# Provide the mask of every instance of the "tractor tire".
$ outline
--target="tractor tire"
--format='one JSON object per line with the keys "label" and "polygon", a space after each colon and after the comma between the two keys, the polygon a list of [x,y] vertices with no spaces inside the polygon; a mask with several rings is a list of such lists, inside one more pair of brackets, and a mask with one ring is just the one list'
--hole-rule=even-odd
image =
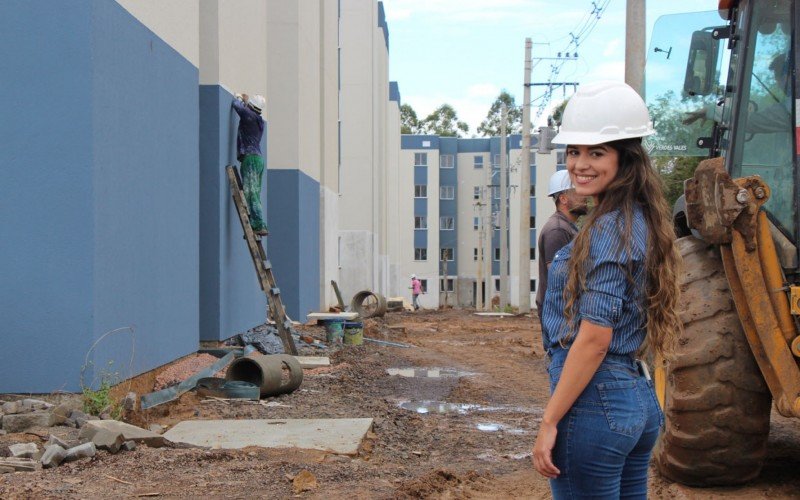
{"label": "tractor tire", "polygon": [[758,477],[764,461],[770,424],[771,396],[750,349],[736,310],[718,249],[691,236],[678,239],[677,245],[684,259],[684,278],[682,283],[681,313],[684,329],[677,346],[674,359],[663,367],[666,371],[665,408],[666,426],[654,451],[655,463],[661,474],[674,481],[692,486],[736,485]]}

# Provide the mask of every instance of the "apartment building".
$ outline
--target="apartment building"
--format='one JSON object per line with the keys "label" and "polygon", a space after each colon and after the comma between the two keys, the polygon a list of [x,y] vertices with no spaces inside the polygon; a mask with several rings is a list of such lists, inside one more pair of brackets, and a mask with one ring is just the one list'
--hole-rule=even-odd
{"label": "apartment building", "polygon": [[[421,135],[402,135],[399,168],[400,190],[398,224],[401,263],[400,272],[407,281],[412,273],[421,279],[426,292],[419,300],[424,308],[436,308],[440,306],[474,307],[482,304],[487,286],[489,297],[499,297],[501,268],[500,257],[500,137],[467,139]],[[520,252],[527,254],[530,268],[532,303],[538,283],[538,264],[536,252],[536,228],[544,223],[554,211],[554,204],[546,193],[547,180],[556,170],[564,168],[564,150],[556,150],[548,154],[536,154],[537,136],[532,138],[530,173],[531,185],[519,186],[521,163],[521,135],[512,135],[507,138],[508,174],[508,255],[509,297],[511,306],[518,306],[520,301],[518,292]],[[520,209],[522,203],[529,203],[531,216],[521,244]]]}

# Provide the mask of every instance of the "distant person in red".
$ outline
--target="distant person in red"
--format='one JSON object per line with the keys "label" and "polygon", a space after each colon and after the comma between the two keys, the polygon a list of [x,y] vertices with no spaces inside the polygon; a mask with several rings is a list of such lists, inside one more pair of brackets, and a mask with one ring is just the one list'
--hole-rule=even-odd
{"label": "distant person in red", "polygon": [[411,279],[412,299],[413,307],[415,311],[419,309],[418,297],[422,293],[422,282],[417,278],[415,274],[411,274]]}

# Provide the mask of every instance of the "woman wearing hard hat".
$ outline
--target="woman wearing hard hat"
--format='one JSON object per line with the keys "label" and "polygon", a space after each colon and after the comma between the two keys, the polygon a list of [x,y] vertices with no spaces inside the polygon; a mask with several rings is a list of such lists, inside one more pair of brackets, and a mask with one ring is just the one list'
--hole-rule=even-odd
{"label": "woman wearing hard hat", "polygon": [[621,82],[603,82],[582,86],[565,108],[561,130],[553,142],[567,145],[567,168],[578,195],[594,197],[594,207],[574,240],[557,253],[550,268],[542,314],[543,332],[550,360],[551,397],[545,409],[532,454],[535,469],[549,479],[554,498],[625,497],[646,498],[648,461],[663,421],[646,365],[635,357],[647,348],[668,357],[680,329],[676,308],[679,292],[677,278],[680,257],[674,245],[671,211],[664,197],[661,181],[641,144],[643,137],[654,134],[644,102],[632,88]]}

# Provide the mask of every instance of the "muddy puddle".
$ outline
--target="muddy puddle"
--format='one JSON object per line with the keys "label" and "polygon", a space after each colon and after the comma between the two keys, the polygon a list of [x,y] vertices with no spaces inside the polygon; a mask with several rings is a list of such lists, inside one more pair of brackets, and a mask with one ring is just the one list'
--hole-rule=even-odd
{"label": "muddy puddle", "polygon": [[[534,407],[530,408],[500,405],[498,406],[492,406],[469,403],[456,403],[441,401],[400,401],[397,405],[401,408],[421,414],[462,414],[482,412],[498,412],[532,414],[540,417],[543,413],[543,408]],[[489,425],[503,425],[501,424],[489,424]],[[491,431],[487,427],[486,431]]]}
{"label": "muddy puddle", "polygon": [[398,376],[410,378],[456,378],[475,375],[475,373],[460,370],[452,368],[434,368],[407,367],[403,368],[389,368],[385,371],[391,376]]}
{"label": "muddy puddle", "polygon": [[485,432],[504,432],[510,434],[526,434],[528,431],[518,428],[511,427],[501,423],[489,422],[483,422],[475,424],[475,428],[480,431]]}

